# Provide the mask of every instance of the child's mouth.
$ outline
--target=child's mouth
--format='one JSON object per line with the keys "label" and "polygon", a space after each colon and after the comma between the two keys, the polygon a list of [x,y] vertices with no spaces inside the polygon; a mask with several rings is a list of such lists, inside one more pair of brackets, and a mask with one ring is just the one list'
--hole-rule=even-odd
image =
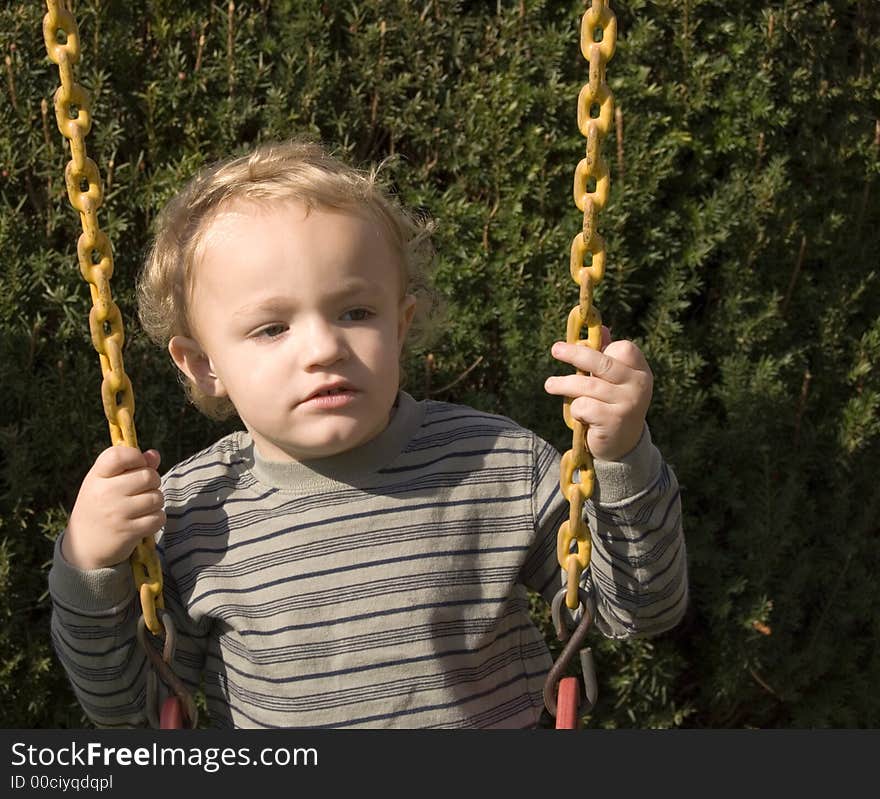
{"label": "child's mouth", "polygon": [[353,389],[341,387],[324,390],[314,394],[304,401],[301,405],[309,406],[325,410],[336,409],[344,407],[354,400],[356,393]]}

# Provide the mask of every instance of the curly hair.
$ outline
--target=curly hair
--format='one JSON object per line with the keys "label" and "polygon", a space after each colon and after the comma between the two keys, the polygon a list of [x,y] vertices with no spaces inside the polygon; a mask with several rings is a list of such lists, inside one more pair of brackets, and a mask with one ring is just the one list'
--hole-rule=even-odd
{"label": "curly hair", "polygon": [[[418,301],[411,337],[421,336],[436,299],[430,285],[430,269],[434,253],[430,239],[434,224],[408,213],[378,180],[383,164],[364,172],[342,162],[317,143],[299,140],[261,144],[247,154],[217,162],[198,173],[164,208],[156,219],[155,236],[137,282],[138,312],[143,328],[152,341],[166,348],[174,335],[193,336],[187,311],[204,236],[216,215],[234,202],[247,201],[259,204],[296,200],[310,209],[342,211],[366,216],[381,226],[402,267],[404,292],[415,295]],[[181,373],[181,378],[190,401],[206,415],[222,421],[236,413],[229,398],[207,396]]]}

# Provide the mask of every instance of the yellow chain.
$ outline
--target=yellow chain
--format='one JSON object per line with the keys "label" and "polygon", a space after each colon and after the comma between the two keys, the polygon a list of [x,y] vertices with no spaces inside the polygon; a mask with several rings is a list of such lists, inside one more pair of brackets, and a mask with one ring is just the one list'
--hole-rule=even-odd
{"label": "yellow chain", "polygon": [[[617,35],[617,20],[607,0],[592,0],[591,8],[583,15],[581,29],[581,51],[589,66],[589,81],[581,89],[577,104],[578,127],[587,140],[585,158],[578,163],[574,178],[574,202],[583,215],[582,231],[575,236],[571,246],[570,269],[572,277],[580,288],[578,304],[572,308],[567,321],[566,342],[599,350],[601,343],[601,317],[593,302],[593,290],[604,275],[606,255],[605,243],[597,231],[597,216],[607,203],[610,185],[609,168],[601,156],[601,146],[613,118],[613,95],[605,79],[605,68],[615,51]],[[578,586],[582,572],[589,566],[591,554],[591,534],[582,514],[584,502],[593,494],[595,475],[592,457],[586,443],[586,426],[571,416],[571,398],[565,400],[563,412],[565,423],[573,431],[572,448],[564,454],[561,465],[560,486],[562,494],[570,503],[569,518],[559,529],[557,541],[557,558],[567,575],[566,606],[572,609],[579,607]],[[581,331],[587,327],[587,339],[581,339]],[[587,252],[591,257],[590,265],[584,265]],[[579,473],[579,482],[573,482],[575,472]]]}
{"label": "yellow chain", "polygon": [[[96,213],[103,203],[103,190],[98,165],[87,157],[85,139],[91,127],[91,101],[88,92],[74,80],[73,67],[80,59],[79,31],[75,18],[59,0],[47,0],[48,11],[43,20],[43,32],[48,56],[59,68],[61,84],[53,96],[58,129],[69,142],[72,156],[65,170],[65,179],[70,203],[80,214],[83,233],[78,239],[77,250],[81,273],[90,286],[93,305],[88,318],[92,342],[99,355],[103,377],[101,395],[113,445],[138,446],[134,424],[134,402],[132,384],[124,369],[122,353],[124,334],[121,312],[113,300],[109,282],[113,272],[113,256],[109,239],[99,226]],[[163,607],[161,568],[152,536],[140,541],[130,559],[147,626],[156,635],[163,629],[155,610]]]}

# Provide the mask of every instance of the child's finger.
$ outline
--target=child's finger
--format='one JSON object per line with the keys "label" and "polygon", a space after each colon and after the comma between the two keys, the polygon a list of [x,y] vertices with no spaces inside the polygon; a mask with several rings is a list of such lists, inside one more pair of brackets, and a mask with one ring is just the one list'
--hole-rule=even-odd
{"label": "child's finger", "polygon": [[128,523],[128,530],[134,536],[142,538],[153,536],[163,527],[166,521],[166,516],[163,510],[152,514],[142,516],[132,519]]}
{"label": "child's finger", "polygon": [[590,426],[591,430],[595,428],[603,428],[609,421],[610,406],[606,403],[602,402],[591,397],[577,397],[571,403],[570,410],[572,417],[584,424]]}
{"label": "child's finger", "polygon": [[156,449],[150,449],[143,452],[143,454],[147,462],[148,467],[152,469],[157,469],[161,461],[161,455]]}
{"label": "child's finger", "polygon": [[155,516],[163,511],[164,507],[164,497],[161,492],[157,490],[142,493],[127,500],[127,515],[129,519],[135,519],[147,516]]}
{"label": "child's finger", "polygon": [[633,342],[626,340],[619,340],[610,343],[607,347],[605,354],[628,367],[643,372],[650,372],[650,368],[642,352]]}
{"label": "child's finger", "polygon": [[114,482],[118,490],[127,496],[131,497],[150,492],[157,491],[160,487],[161,483],[161,479],[155,469],[144,467],[145,468],[131,470],[121,475],[116,476]]}
{"label": "child's finger", "polygon": [[563,342],[558,342],[553,345],[551,353],[557,359],[585,372],[589,372],[594,376],[608,382],[618,384],[624,382],[628,376],[628,367],[605,354],[589,347]]}
{"label": "child's finger", "polygon": [[98,476],[107,478],[116,476],[135,469],[147,467],[147,461],[143,453],[137,448],[121,445],[109,447],[100,453],[94,464],[93,469]]}
{"label": "child's finger", "polygon": [[551,376],[545,382],[545,390],[551,395],[574,398],[581,397],[588,397],[604,403],[613,403],[617,400],[618,388],[612,384],[600,379],[585,375],[573,374],[575,375]]}
{"label": "child's finger", "polygon": [[601,331],[601,337],[600,350],[604,351],[607,346],[612,342],[612,337],[610,328],[602,324]]}

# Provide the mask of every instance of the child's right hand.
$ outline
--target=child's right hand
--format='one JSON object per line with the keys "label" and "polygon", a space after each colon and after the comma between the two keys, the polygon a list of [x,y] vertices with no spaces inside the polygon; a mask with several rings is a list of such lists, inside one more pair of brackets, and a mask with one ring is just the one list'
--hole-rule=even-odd
{"label": "child's right hand", "polygon": [[160,456],[156,450],[141,451],[129,446],[111,446],[101,453],[84,479],[62,540],[62,554],[67,562],[80,569],[93,569],[112,566],[128,559],[140,540],[156,534],[165,523],[164,502],[158,471]]}

